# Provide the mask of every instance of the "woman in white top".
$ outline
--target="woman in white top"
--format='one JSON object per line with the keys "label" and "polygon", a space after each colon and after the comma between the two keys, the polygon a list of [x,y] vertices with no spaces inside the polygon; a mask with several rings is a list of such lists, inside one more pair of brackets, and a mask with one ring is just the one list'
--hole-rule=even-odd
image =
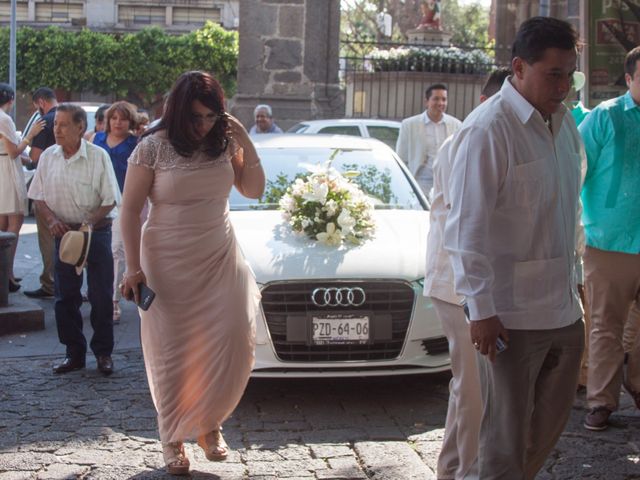
{"label": "woman in white top", "polygon": [[[25,137],[22,141],[16,131],[15,125],[12,119],[7,113],[13,106],[15,94],[11,86],[0,82],[0,230],[8,232],[15,233],[17,237],[23,222],[27,195],[25,180],[20,159],[20,155],[31,142],[33,138],[44,128],[44,121],[35,122]],[[14,292],[21,288],[13,273],[13,261],[17,245],[17,239],[11,247],[9,261],[9,291]]]}

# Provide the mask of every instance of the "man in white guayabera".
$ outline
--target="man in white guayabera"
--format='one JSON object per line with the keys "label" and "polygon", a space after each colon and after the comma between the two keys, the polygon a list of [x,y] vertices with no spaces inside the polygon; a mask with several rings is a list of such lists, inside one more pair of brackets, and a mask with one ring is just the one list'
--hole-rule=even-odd
{"label": "man in white guayabera", "polygon": [[[582,310],[577,290],[579,258],[575,250],[579,226],[579,199],[584,149],[573,118],[562,103],[571,88],[577,59],[576,48],[577,34],[568,22],[548,17],[533,17],[520,25],[512,49],[512,74],[497,93],[468,116],[451,146],[452,170],[449,184],[452,204],[445,226],[444,243],[452,261],[456,293],[465,297],[470,323],[470,338],[477,351],[483,407],[478,456],[479,476],[482,480],[533,480],[566,425],[575,394],[584,339]],[[506,343],[506,350],[497,353],[497,342]]]}

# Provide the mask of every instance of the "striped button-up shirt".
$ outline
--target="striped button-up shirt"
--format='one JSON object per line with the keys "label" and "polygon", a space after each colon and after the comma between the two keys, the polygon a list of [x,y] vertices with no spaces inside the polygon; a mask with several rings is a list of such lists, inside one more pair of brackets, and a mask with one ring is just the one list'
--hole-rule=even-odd
{"label": "striped button-up shirt", "polygon": [[[58,145],[54,145],[48,148],[41,154],[38,167],[28,192],[30,199],[44,201],[47,205],[60,220],[66,223],[81,223],[88,220],[91,214],[101,207],[120,203],[121,197],[117,181],[110,158],[106,151],[95,145],[88,143],[83,139],[78,151],[68,159],[64,158],[62,148]],[[109,213],[108,217],[116,217],[115,209]]]}

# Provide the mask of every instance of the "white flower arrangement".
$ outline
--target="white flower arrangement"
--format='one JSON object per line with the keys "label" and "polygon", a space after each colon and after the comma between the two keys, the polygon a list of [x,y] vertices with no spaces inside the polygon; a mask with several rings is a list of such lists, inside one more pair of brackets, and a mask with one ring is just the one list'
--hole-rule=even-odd
{"label": "white flower arrangement", "polygon": [[297,178],[289,187],[278,203],[282,212],[283,218],[294,233],[306,236],[325,245],[340,246],[344,243],[359,244],[371,235],[374,229],[374,222],[372,218],[373,204],[369,198],[349,177],[358,176],[358,172],[347,172],[343,175],[330,165],[339,150],[336,150],[328,161],[321,166],[309,167],[310,174],[303,178]]}
{"label": "white flower arrangement", "polygon": [[494,63],[494,59],[488,53],[481,49],[464,50],[457,47],[399,47],[387,49],[380,49],[376,48],[369,53],[368,59],[373,69],[377,71],[415,71],[477,74],[489,72]]}

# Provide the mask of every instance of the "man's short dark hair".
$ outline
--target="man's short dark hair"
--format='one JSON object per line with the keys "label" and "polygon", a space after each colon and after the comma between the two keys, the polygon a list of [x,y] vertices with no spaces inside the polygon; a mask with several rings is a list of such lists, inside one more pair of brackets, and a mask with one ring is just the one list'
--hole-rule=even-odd
{"label": "man's short dark hair", "polygon": [[481,93],[484,96],[488,98],[492,96],[500,90],[503,84],[505,79],[511,74],[511,69],[507,67],[499,67],[491,72],[488,76],[482,88]]}
{"label": "man's short dark hair", "polygon": [[543,56],[545,51],[550,48],[557,48],[563,50],[571,50],[575,49],[578,41],[578,35],[572,25],[565,21],[556,18],[536,16],[525,21],[521,24],[512,47],[512,59],[516,57],[520,58],[530,65],[540,60]]}
{"label": "man's short dark hair", "polygon": [[85,110],[81,107],[72,103],[65,102],[58,105],[56,112],[67,112],[71,114],[73,124],[82,124],[83,128],[82,134],[86,131],[87,125],[87,118]]}
{"label": "man's short dark hair", "polygon": [[640,57],[640,46],[637,46],[627,53],[625,60],[624,67],[625,73],[633,77],[636,70],[636,65]]}
{"label": "man's short dark hair", "polygon": [[32,100],[34,103],[41,99],[49,101],[56,100],[56,96],[54,91],[48,87],[41,87],[34,91],[32,96]]}
{"label": "man's short dark hair", "polygon": [[425,94],[425,99],[429,99],[431,95],[434,90],[443,90],[447,91],[448,90],[445,84],[433,84],[426,89]]}

